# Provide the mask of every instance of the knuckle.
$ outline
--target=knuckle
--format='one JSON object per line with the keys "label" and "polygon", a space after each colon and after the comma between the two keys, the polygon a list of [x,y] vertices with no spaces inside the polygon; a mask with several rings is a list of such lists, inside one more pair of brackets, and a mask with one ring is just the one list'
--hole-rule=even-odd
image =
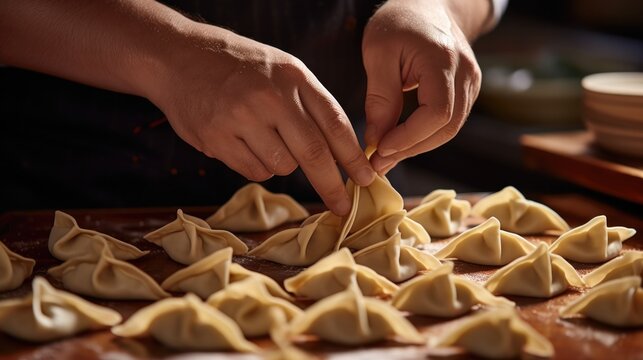
{"label": "knuckle", "polygon": [[444,137],[448,140],[453,139],[458,133],[460,129],[460,124],[455,122],[451,122],[451,123],[447,125],[444,129]]}
{"label": "knuckle", "polygon": [[366,157],[365,156],[363,152],[357,151],[349,156],[342,164],[346,169],[351,169],[360,168],[367,163]]}
{"label": "knuckle", "polygon": [[330,187],[324,187],[326,188],[320,190],[320,195],[326,199],[328,199],[335,200],[340,199],[346,196],[346,192],[345,188],[343,184],[337,184],[337,185]]}
{"label": "knuckle", "polygon": [[332,109],[332,113],[324,122],[324,124],[329,136],[333,138],[345,138],[349,134],[349,130],[348,121],[343,113],[336,109]]}
{"label": "knuckle", "polygon": [[303,159],[306,163],[315,165],[319,164],[323,162],[328,152],[327,145],[323,142],[319,140],[313,140],[308,143],[305,148],[303,155]]}

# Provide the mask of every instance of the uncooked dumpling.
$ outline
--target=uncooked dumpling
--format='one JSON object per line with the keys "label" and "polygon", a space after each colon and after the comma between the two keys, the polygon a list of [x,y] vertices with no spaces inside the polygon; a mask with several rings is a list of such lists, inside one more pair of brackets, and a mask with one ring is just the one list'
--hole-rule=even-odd
{"label": "uncooked dumpling", "polygon": [[622,248],[622,242],[633,236],[637,231],[633,229],[624,227],[607,227],[607,221],[606,216],[602,215],[594,218],[585,224],[569,231],[561,235],[550,247],[550,252],[561,256],[566,259],[586,263],[593,263],[604,262],[619,255]]}
{"label": "uncooked dumpling", "polygon": [[229,350],[244,352],[255,352],[259,350],[256,346],[245,339],[241,331],[234,321],[214,308],[204,303],[196,296],[191,293],[182,298],[170,298],[159,301],[140,310],[134,314],[123,324],[112,328],[112,334],[123,337],[141,337],[150,336],[166,346],[177,349],[206,351]]}
{"label": "uncooked dumpling", "polygon": [[560,310],[561,317],[566,318],[582,315],[600,322],[614,326],[621,327],[636,327],[643,326],[643,288],[641,288],[641,277],[637,276],[629,276],[604,283],[592,289]]}
{"label": "uncooked dumpling", "polygon": [[232,263],[230,266],[230,283],[235,283],[244,280],[248,278],[254,278],[260,280],[264,284],[271,295],[282,298],[287,300],[292,301],[293,299],[275,280],[261,273],[249,270],[238,264]]}
{"label": "uncooked dumpling", "polygon": [[91,256],[71,259],[58,266],[49,269],[48,273],[53,277],[62,282],[65,288],[79,294],[105,299],[126,300],[156,300],[170,296],[151,277],[135,266],[113,257],[108,247],[105,247],[99,259],[95,259]]}
{"label": "uncooked dumpling", "polygon": [[247,245],[230,232],[225,230],[214,230],[204,221],[198,218],[185,214],[179,209],[177,212],[177,219],[161,228],[144,236],[145,239],[157,245],[162,246],[171,258],[180,263],[188,265],[197,262],[212,253],[227,247],[232,247],[234,254],[238,255],[247,253],[248,249]]}
{"label": "uncooked dumpling", "polygon": [[608,281],[628,276],[639,276],[643,277],[643,251],[629,251],[618,257],[606,263],[584,276],[584,280],[588,287],[592,287]]}
{"label": "uncooked dumpling", "polygon": [[0,292],[14,289],[20,286],[27,277],[31,276],[35,262],[33,259],[23,257],[13,252],[0,241]]}
{"label": "uncooked dumpling", "polygon": [[423,226],[431,236],[440,237],[446,237],[454,235],[462,225],[464,220],[469,214],[471,210],[471,206],[468,201],[456,199],[456,192],[453,190],[445,190],[439,189],[432,192],[425,197],[418,206],[409,212],[408,216]]}
{"label": "uncooked dumpling", "polygon": [[542,204],[528,200],[514,187],[509,186],[498,192],[490,195],[482,199],[472,207],[472,214],[486,218],[495,217],[500,221],[502,229],[520,234],[535,234],[545,232],[549,230],[562,231],[569,231],[569,225],[554,211],[550,208]]}
{"label": "uncooked dumpling", "polygon": [[516,234],[501,230],[499,222],[494,216],[481,224],[464,232],[448,242],[445,246],[434,254],[438,259],[452,258],[471,263],[483,265],[505,265],[512,261],[533,251],[536,246],[522,237]]}
{"label": "uncooked dumpling", "polygon": [[456,347],[464,349],[468,353],[485,358],[505,359],[510,358],[522,358],[524,354],[541,358],[551,358],[554,354],[554,348],[550,341],[521,319],[515,310],[505,308],[485,311],[470,316],[459,322],[434,341],[432,345],[436,347]]}
{"label": "uncooked dumpling", "polygon": [[247,232],[266,231],[288,222],[293,222],[302,220],[309,216],[309,212],[288,195],[271,193],[257,183],[250,183],[237,191],[228,202],[221,206],[213,215],[206,219],[207,223],[214,229],[223,229],[234,232]]}
{"label": "uncooked dumpling", "polygon": [[357,284],[364,296],[390,296],[398,289],[396,285],[369,268],[356,264],[350,252],[346,247],[322,259],[307,269],[297,275],[285,280],[284,285],[286,289],[300,297],[317,300],[334,294],[343,291],[353,284]]}
{"label": "uncooked dumpling", "polygon": [[569,286],[584,287],[584,283],[574,268],[560,256],[549,253],[546,243],[540,243],[532,253],[517,259],[494,273],[485,283],[485,287],[497,295],[513,295],[549,298],[559,294],[566,290]]}
{"label": "uncooked dumpling", "polygon": [[397,232],[400,232],[402,239],[402,244],[414,246],[430,243],[431,237],[421,225],[408,217],[405,210],[399,211],[384,215],[362,229],[348,236],[340,245],[351,249],[360,250],[367,247],[388,239]]}
{"label": "uncooked dumpling", "polygon": [[408,343],[425,343],[424,339],[407,319],[396,309],[387,303],[378,299],[364,297],[356,286],[351,286],[346,290],[321,300],[310,307],[302,314],[294,319],[291,324],[289,333],[294,336],[304,334],[315,335],[324,340],[335,343],[349,345],[360,345],[388,339],[393,339],[399,342]]}
{"label": "uncooked dumpling", "polygon": [[71,216],[61,211],[56,211],[55,214],[54,224],[51,230],[48,242],[48,247],[51,254],[60,260],[67,260],[78,257],[92,255],[97,259],[100,255],[104,243],[108,246],[115,258],[123,260],[130,260],[139,258],[147,254],[150,251],[142,251],[134,246],[97,231],[83,229],[79,227],[75,219]]}
{"label": "uncooked dumpling", "polygon": [[393,298],[392,305],[400,310],[407,311],[414,314],[441,317],[455,317],[469,312],[475,305],[483,305],[495,307],[514,307],[514,303],[504,298],[492,295],[488,290],[474,282],[453,274],[453,263],[448,262],[434,270],[413,279],[403,284]]}
{"label": "uncooked dumpling", "polygon": [[89,330],[94,330],[112,326],[120,323],[122,319],[120,314],[113,310],[93,304],[75,295],[55,289],[43,277],[36,277],[32,282],[33,292],[23,298],[0,301],[0,331],[19,339],[34,342],[46,342],[70,336]]}
{"label": "uncooked dumpling", "polygon": [[369,267],[379,274],[394,282],[401,282],[412,277],[421,271],[437,268],[440,264],[439,260],[427,253],[409,246],[401,244],[401,237],[400,233],[396,233],[387,240],[363,249],[353,254],[356,263],[362,265]]}

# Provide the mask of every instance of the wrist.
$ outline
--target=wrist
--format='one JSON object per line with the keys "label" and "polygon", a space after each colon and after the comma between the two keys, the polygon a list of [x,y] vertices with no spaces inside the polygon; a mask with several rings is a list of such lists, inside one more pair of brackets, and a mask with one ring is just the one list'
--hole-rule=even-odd
{"label": "wrist", "polygon": [[442,1],[453,19],[458,25],[470,43],[472,42],[491,27],[494,18],[492,4],[491,0],[473,0],[469,1],[455,0],[439,0]]}

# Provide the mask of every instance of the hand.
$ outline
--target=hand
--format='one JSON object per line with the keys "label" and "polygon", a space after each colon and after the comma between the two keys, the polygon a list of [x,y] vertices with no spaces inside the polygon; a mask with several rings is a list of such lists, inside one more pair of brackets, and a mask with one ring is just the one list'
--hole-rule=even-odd
{"label": "hand", "polygon": [[[472,0],[463,6],[456,1],[452,4],[447,0],[390,0],[379,9],[366,26],[362,47],[364,64],[368,80],[365,109],[367,123],[365,141],[370,145],[376,145],[379,151],[370,158],[374,169],[385,174],[401,160],[429,151],[442,145],[455,136],[464,123],[479,92],[481,79],[481,73],[467,38],[474,38],[482,29],[490,9],[487,0]],[[419,106],[404,123],[397,125],[403,105],[402,92],[417,88]]]}

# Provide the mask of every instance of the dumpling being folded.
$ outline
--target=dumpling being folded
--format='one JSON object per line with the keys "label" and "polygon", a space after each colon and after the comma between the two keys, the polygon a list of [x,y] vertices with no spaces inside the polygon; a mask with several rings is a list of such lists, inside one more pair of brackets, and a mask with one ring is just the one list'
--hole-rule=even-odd
{"label": "dumpling being folded", "polygon": [[58,266],[50,268],[48,272],[51,276],[62,282],[65,288],[79,294],[105,299],[126,300],[156,300],[170,296],[151,277],[135,266],[113,257],[108,247],[104,247],[103,251],[99,259],[94,259],[93,256],[71,259]]}
{"label": "dumpling being folded", "polygon": [[197,262],[212,253],[224,248],[229,247],[233,249],[234,254],[246,254],[248,250],[248,246],[233,234],[225,230],[214,230],[204,221],[198,218],[184,214],[180,208],[177,212],[177,219],[159,229],[144,236],[145,239],[157,245],[162,246],[171,258],[180,263],[188,265]]}
{"label": "dumpling being folded", "polygon": [[378,299],[364,297],[356,286],[351,286],[346,290],[321,300],[309,307],[305,312],[294,319],[290,326],[289,333],[295,336],[303,334],[315,335],[324,340],[335,343],[349,345],[360,345],[388,339],[392,339],[404,343],[424,343],[425,339],[405,317],[396,309],[387,303]]}
{"label": "dumpling being folded", "polygon": [[549,230],[566,231],[570,229],[568,224],[552,209],[542,204],[528,200],[514,187],[509,186],[498,192],[490,195],[482,199],[472,207],[472,214],[486,218],[495,217],[500,221],[502,229],[520,234],[533,234],[542,233]]}
{"label": "dumpling being folded", "polygon": [[414,246],[430,243],[431,237],[421,225],[408,217],[405,210],[403,210],[387,214],[381,217],[365,227],[349,236],[342,242],[338,244],[352,249],[359,250],[388,239],[394,234],[400,232],[402,239],[402,244]]}
{"label": "dumpling being folded", "polygon": [[148,251],[142,251],[134,246],[97,231],[83,229],[79,227],[75,219],[71,216],[61,211],[56,211],[55,214],[54,224],[51,230],[48,242],[48,247],[51,254],[60,260],[68,260],[72,258],[89,256],[89,251],[96,259],[100,256],[104,242],[110,249],[112,253],[117,259],[126,260],[131,260],[139,258],[150,252]]}
{"label": "dumpling being folded", "polygon": [[234,232],[247,232],[266,231],[288,222],[300,221],[309,216],[309,212],[288,195],[271,193],[257,183],[250,183],[237,191],[228,202],[223,205],[212,215],[205,220],[212,228],[228,230]]}
{"label": "dumpling being folded", "polygon": [[588,287],[592,287],[608,281],[628,276],[639,276],[643,277],[643,251],[628,251],[595,269],[586,275],[583,278]]}
{"label": "dumpling being folded", "polygon": [[607,227],[607,221],[606,216],[602,215],[594,218],[585,224],[569,231],[563,234],[554,242],[550,245],[550,252],[561,256],[566,259],[586,263],[593,263],[604,262],[619,255],[622,248],[622,242],[633,236],[637,231],[633,229],[624,227]]}
{"label": "dumpling being folded", "polygon": [[369,267],[379,274],[394,282],[402,282],[412,277],[421,271],[437,268],[440,264],[439,260],[429,254],[410,246],[401,244],[401,237],[400,233],[396,233],[387,240],[363,249],[353,254],[356,263],[362,265]]}
{"label": "dumpling being folded", "polygon": [[526,296],[545,298],[550,298],[563,292],[570,286],[584,287],[584,283],[574,268],[560,256],[548,252],[547,244],[541,242],[533,252],[517,259],[494,273],[485,283],[485,287],[494,294]]}
{"label": "dumpling being folded", "polygon": [[472,209],[469,201],[456,199],[456,192],[453,190],[446,190],[438,189],[430,193],[422,199],[421,204],[409,212],[408,216],[423,226],[431,236],[440,237],[447,237],[455,235]]}
{"label": "dumpling being folded", "polygon": [[177,349],[206,351],[229,350],[244,352],[258,352],[258,347],[246,340],[241,331],[234,321],[214,308],[204,303],[196,296],[191,293],[182,298],[170,298],[159,301],[140,310],[134,314],[123,324],[112,328],[112,334],[123,337],[139,337],[150,336],[166,346]]}
{"label": "dumpling being folded", "polygon": [[343,291],[351,285],[356,284],[365,296],[391,296],[399,287],[371,269],[361,265],[357,265],[350,252],[346,247],[342,249],[322,259],[299,274],[285,280],[284,285],[286,290],[301,297],[317,300],[334,294]]}
{"label": "dumpling being folded", "polygon": [[0,292],[14,289],[20,286],[27,277],[31,276],[35,262],[35,260],[21,256],[13,252],[0,241]]}
{"label": "dumpling being folded", "polygon": [[550,341],[539,333],[519,317],[515,310],[504,308],[481,312],[467,317],[451,328],[433,342],[432,346],[439,347],[458,347],[473,355],[485,358],[505,359],[512,358],[523,358],[522,354],[543,358],[551,358],[554,354],[554,348]]}
{"label": "dumpling being folded", "polygon": [[407,311],[414,314],[441,317],[455,317],[467,313],[476,305],[485,305],[495,307],[514,307],[514,303],[504,298],[492,295],[488,290],[472,281],[453,275],[453,263],[448,262],[434,270],[413,279],[403,284],[392,300],[392,305],[400,310]]}
{"label": "dumpling being folded", "polygon": [[114,310],[93,304],[77,296],[54,288],[42,277],[37,277],[32,281],[33,292],[23,298],[0,301],[0,331],[19,339],[35,342],[46,342],[74,335],[89,330],[94,330],[112,326],[120,323],[122,319],[120,314]]}
{"label": "dumpling being folded", "polygon": [[582,315],[603,323],[619,327],[636,327],[643,326],[643,288],[641,288],[641,277],[637,276],[629,276],[604,283],[592,289],[560,310],[561,317],[566,318]]}
{"label": "dumpling being folded", "polygon": [[494,217],[492,217],[481,224],[464,232],[448,242],[445,246],[434,254],[438,259],[455,258],[466,262],[483,265],[505,265],[512,261],[533,251],[537,247],[527,240],[520,236],[500,229],[500,222]]}

